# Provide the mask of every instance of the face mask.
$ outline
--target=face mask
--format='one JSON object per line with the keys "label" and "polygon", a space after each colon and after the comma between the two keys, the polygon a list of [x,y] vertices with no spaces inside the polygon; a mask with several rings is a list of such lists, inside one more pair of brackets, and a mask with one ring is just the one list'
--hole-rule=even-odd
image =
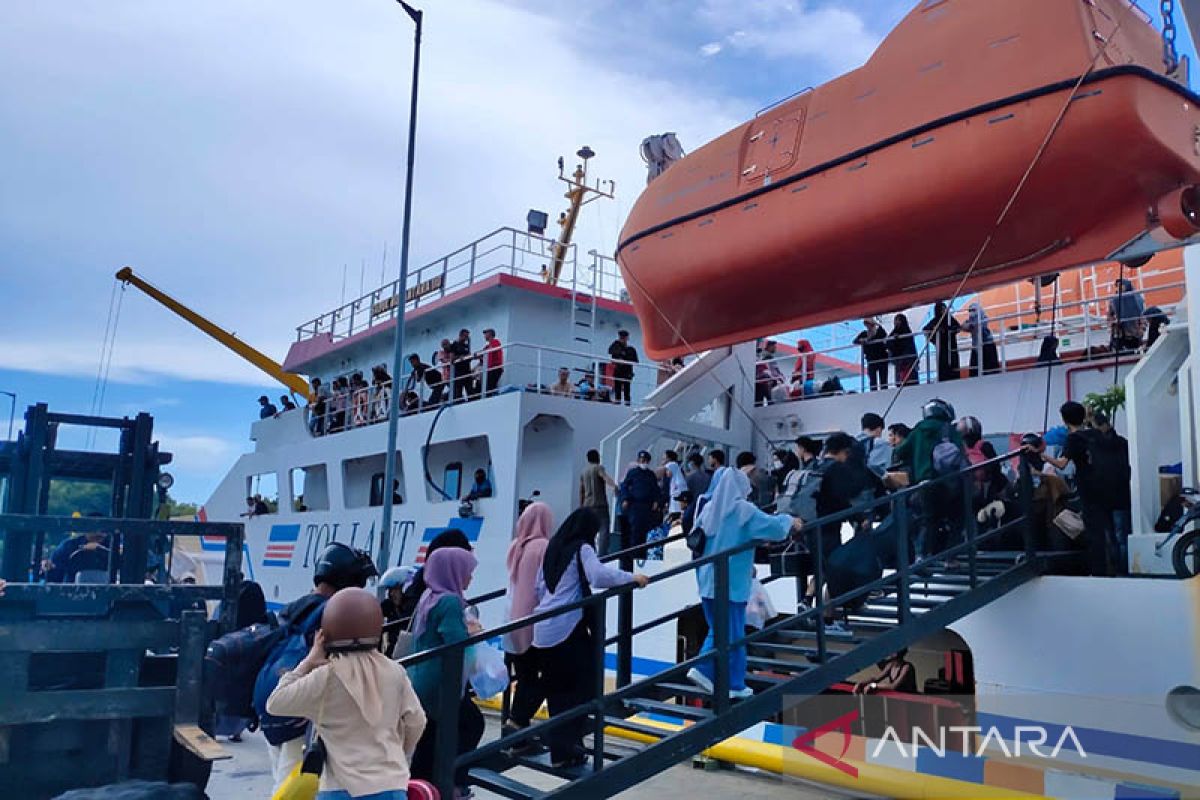
{"label": "face mask", "polygon": [[783,462],[776,458],[773,462],[774,469],[778,470],[783,467]]}

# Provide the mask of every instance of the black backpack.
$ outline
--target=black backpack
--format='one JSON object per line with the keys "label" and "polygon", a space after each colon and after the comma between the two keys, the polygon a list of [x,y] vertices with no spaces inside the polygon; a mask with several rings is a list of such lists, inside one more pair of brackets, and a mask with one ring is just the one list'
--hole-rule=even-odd
{"label": "black backpack", "polygon": [[1108,434],[1092,429],[1084,429],[1083,434],[1087,446],[1088,458],[1090,467],[1086,481],[1092,494],[1109,502],[1118,504],[1129,494],[1130,469],[1127,446],[1120,437],[1113,433]]}
{"label": "black backpack", "polygon": [[205,695],[214,705],[216,712],[223,715],[257,720],[253,699],[255,680],[268,657],[283,637],[285,631],[270,614],[267,623],[257,623],[224,635],[210,643],[206,651],[203,668]]}

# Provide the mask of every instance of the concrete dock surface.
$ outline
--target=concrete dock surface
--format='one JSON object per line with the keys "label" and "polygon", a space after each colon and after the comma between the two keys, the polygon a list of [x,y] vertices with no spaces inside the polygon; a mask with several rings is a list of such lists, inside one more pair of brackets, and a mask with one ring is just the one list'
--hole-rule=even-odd
{"label": "concrete dock surface", "polygon": [[[707,770],[693,767],[689,761],[672,767],[647,782],[614,796],[620,798],[686,798],[692,800],[733,798],[737,800],[821,800],[846,796],[824,788],[751,770],[735,769]],[[271,796],[272,784],[266,743],[259,734],[245,733],[240,743],[227,742],[222,738],[221,743],[235,757],[215,764],[207,793],[214,800],[266,800]],[[553,789],[559,783],[555,778],[533,770],[520,768],[505,773],[514,779],[545,790]],[[486,715],[488,725],[483,741],[493,740],[500,733],[497,717]],[[475,788],[475,797],[479,800],[491,800],[500,796]]]}

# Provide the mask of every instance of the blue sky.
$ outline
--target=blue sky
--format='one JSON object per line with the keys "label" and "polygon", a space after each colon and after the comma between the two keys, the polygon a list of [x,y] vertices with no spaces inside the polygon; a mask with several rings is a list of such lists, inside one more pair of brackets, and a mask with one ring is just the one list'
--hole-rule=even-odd
{"label": "blue sky", "polygon": [[[379,284],[384,246],[392,273],[399,236],[411,39],[409,21],[389,0],[208,0],[79,0],[69,4],[7,3],[0,13],[0,132],[6,171],[0,186],[0,295],[7,301],[0,329],[0,390],[17,392],[20,407],[41,399],[60,411],[90,410],[114,271],[126,264],[280,360],[300,323],[340,304],[344,265],[350,296]],[[503,225],[521,226],[528,207],[558,210],[561,201],[553,162],[586,142],[598,152],[592,172],[617,180],[617,200],[587,207],[576,239],[583,248],[612,252],[622,219],[645,180],[637,145],[646,134],[675,130],[686,148],[697,146],[779,98],[859,65],[912,4],[898,0],[591,0],[585,4],[529,0],[428,0],[414,210],[413,261],[420,264]],[[104,412],[153,412],[163,447],[175,453],[176,498],[202,502],[248,441],[258,394],[282,392],[249,367],[132,290],[124,298]]]}

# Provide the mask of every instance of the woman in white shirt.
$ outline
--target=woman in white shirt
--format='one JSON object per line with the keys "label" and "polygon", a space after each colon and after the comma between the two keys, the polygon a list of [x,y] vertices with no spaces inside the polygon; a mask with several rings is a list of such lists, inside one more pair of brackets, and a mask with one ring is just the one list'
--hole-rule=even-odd
{"label": "woman in white shirt", "polygon": [[[630,573],[602,563],[596,554],[594,541],[599,530],[598,517],[590,509],[578,509],[566,518],[547,545],[537,582],[535,615],[571,604],[591,595],[592,590],[602,590],[633,582],[644,588],[648,580],[644,575]],[[593,631],[583,610],[578,609],[533,624],[533,646],[537,648],[543,684],[551,717],[568,712],[589,698],[594,686],[594,670],[603,668],[594,658]],[[585,757],[582,741],[586,720],[581,717],[555,730],[550,739],[552,765],[556,767],[581,765]]]}

